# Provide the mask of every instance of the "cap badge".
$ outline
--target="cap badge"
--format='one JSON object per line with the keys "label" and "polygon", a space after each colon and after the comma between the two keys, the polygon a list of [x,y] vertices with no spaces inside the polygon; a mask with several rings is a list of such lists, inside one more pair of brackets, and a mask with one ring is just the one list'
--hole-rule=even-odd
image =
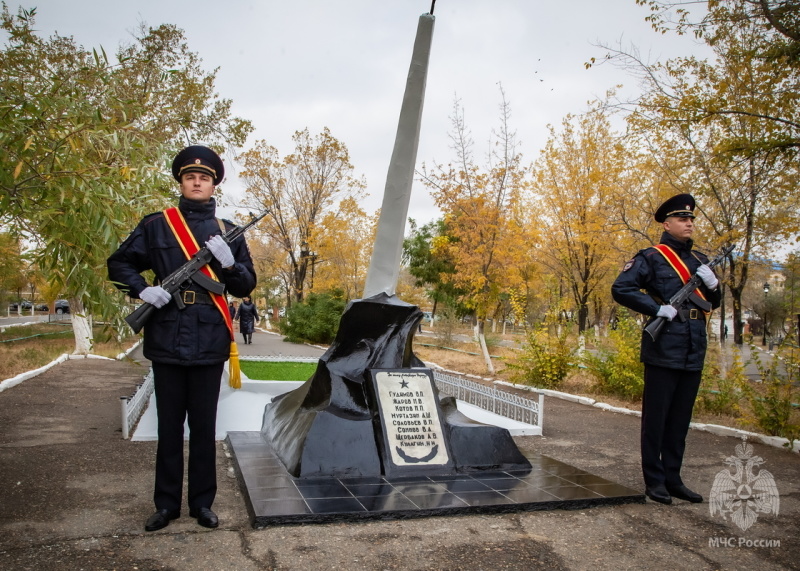
{"label": "cap badge", "polygon": [[195,164],[201,164],[201,160],[198,158],[197,157],[194,161]]}

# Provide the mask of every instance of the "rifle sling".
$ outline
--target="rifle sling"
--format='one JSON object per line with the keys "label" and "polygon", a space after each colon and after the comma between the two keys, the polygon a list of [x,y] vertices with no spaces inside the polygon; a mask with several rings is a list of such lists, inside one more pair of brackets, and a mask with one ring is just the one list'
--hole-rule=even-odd
{"label": "rifle sling", "polygon": [[702,298],[697,295],[696,292],[692,292],[689,297],[689,301],[690,300],[706,313],[709,313],[713,308],[711,303],[705,299]]}

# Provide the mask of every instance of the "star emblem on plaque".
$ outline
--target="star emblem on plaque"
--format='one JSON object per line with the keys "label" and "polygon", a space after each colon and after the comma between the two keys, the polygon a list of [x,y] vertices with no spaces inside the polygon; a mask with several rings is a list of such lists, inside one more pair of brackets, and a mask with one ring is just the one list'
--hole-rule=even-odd
{"label": "star emblem on plaque", "polygon": [[400,369],[396,370],[371,370],[373,387],[382,428],[382,453],[387,473],[402,474],[411,471],[415,473],[438,470],[453,464],[442,422],[439,401],[433,382],[432,372],[428,369]]}

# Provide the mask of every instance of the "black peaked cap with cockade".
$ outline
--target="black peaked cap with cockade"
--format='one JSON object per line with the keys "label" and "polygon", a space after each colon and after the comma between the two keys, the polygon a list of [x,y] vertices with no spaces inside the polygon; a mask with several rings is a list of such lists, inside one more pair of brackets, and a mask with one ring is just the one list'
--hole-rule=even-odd
{"label": "black peaked cap with cockade", "polygon": [[183,174],[190,172],[201,172],[210,175],[213,179],[214,185],[217,186],[224,179],[224,165],[219,155],[209,148],[201,145],[192,145],[181,150],[176,156],[172,164],[172,174],[179,183]]}
{"label": "black peaked cap with cockade", "polygon": [[661,223],[665,222],[666,218],[674,216],[677,217],[686,217],[695,218],[694,210],[695,208],[695,200],[691,194],[679,194],[668,199],[657,209],[654,215],[655,221]]}

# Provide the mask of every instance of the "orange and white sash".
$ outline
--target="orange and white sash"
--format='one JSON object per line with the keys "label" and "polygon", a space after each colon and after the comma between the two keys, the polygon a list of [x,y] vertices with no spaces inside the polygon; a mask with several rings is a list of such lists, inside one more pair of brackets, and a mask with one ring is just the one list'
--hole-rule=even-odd
{"label": "orange and white sash", "polygon": [[[167,222],[188,261],[201,249],[177,206],[164,210],[164,215]],[[230,360],[229,367],[229,383],[232,388],[241,388],[241,376],[240,372],[238,348],[234,340],[234,330],[232,321],[225,297],[209,291],[208,293],[217,308],[221,313],[229,331],[231,338]],[[199,270],[214,281],[220,281],[208,264]]]}

